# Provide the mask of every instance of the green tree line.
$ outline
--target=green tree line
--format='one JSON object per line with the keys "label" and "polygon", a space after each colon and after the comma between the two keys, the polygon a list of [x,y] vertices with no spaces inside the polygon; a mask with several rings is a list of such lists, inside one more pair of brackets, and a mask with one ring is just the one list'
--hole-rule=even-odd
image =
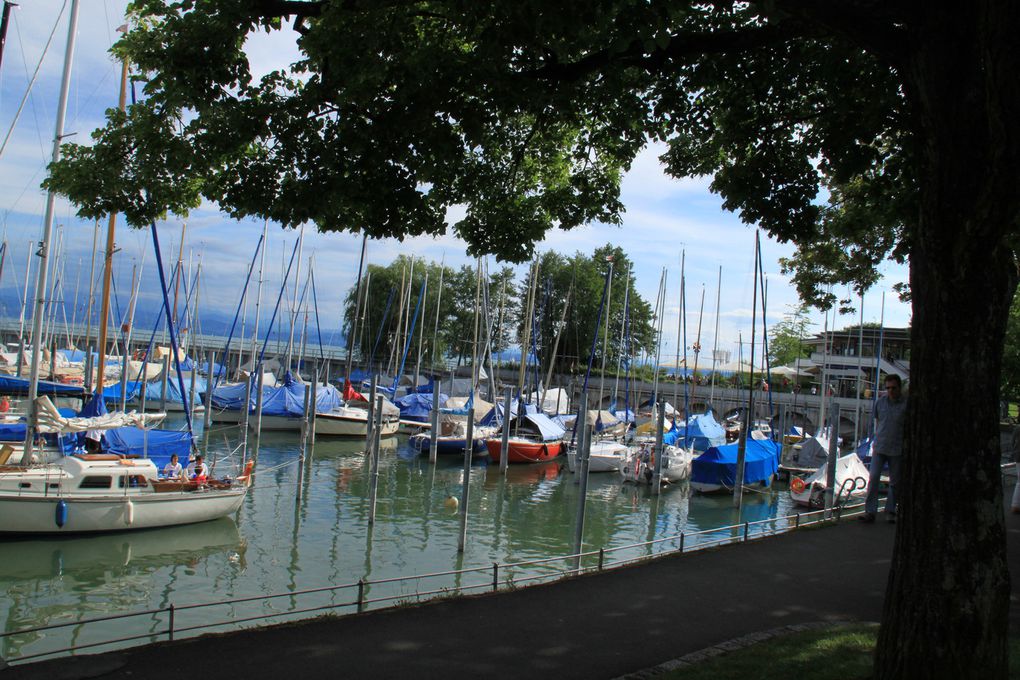
{"label": "green tree line", "polygon": [[[387,265],[369,265],[358,285],[351,288],[345,300],[344,333],[352,336],[353,348],[362,363],[396,369],[406,346],[410,366],[421,356],[423,370],[444,368],[450,362],[461,365],[470,363],[474,348],[476,315],[479,320],[479,355],[487,343],[492,353],[528,346],[536,350],[544,373],[552,360],[556,373],[580,373],[585,370],[595,340],[593,363],[597,371],[604,362],[607,371],[615,370],[623,360],[654,349],[653,309],[636,290],[633,264],[621,248],[606,244],[589,255],[579,252],[569,256],[550,251],[543,254],[518,282],[511,267],[483,268],[480,285],[477,266],[452,267],[402,254]],[[536,272],[533,327],[525,339],[526,300]],[[606,276],[612,262],[608,309],[596,327]],[[624,335],[626,309],[629,313],[628,338]],[[410,340],[411,320],[417,316]]]}

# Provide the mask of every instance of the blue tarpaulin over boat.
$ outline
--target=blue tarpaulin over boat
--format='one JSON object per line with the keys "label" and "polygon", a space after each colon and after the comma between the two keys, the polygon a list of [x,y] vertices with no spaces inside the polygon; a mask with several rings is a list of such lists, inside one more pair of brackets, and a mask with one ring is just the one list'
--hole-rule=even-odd
{"label": "blue tarpaulin over boat", "polygon": [[[175,403],[183,403],[176,375],[172,375],[167,383],[167,401]],[[156,402],[161,400],[162,390],[162,380],[149,382],[146,388],[146,400],[150,403]],[[196,376],[196,400],[198,400],[198,394],[206,392],[207,384],[204,378]],[[190,376],[184,379],[186,393],[190,399]],[[244,395],[242,389],[241,400],[242,402]]]}
{"label": "blue tarpaulin over boat", "polygon": [[171,455],[177,454],[182,465],[188,465],[191,448],[192,436],[188,431],[178,431],[151,429],[147,431],[134,427],[124,427],[104,432],[104,438],[107,450],[111,453],[142,456],[151,459],[160,470],[169,462]]}
{"label": "blue tarpaulin over boat", "polygon": [[524,422],[539,435],[542,441],[554,441],[562,438],[566,430],[543,413],[525,413],[524,417]]}
{"label": "blue tarpaulin over boat", "polygon": [[[103,388],[103,397],[105,401],[119,403],[121,396],[121,386],[119,383],[107,386]],[[130,401],[140,394],[141,385],[141,381],[128,381],[126,384],[126,399]]]}
{"label": "blue tarpaulin over boat", "polygon": [[[84,396],[84,389],[80,386],[72,385],[40,380],[38,384],[38,395],[75,396]],[[29,379],[7,375],[0,375],[0,394],[28,394],[29,388]]]}
{"label": "blue tarpaulin over boat", "polygon": [[682,422],[678,424],[678,445],[685,447],[692,443],[695,451],[705,451],[714,446],[720,446],[726,444],[726,432],[722,425],[718,423],[711,412],[692,415],[685,426]]}
{"label": "blue tarpaulin over boat", "polygon": [[[170,456],[176,453],[183,465],[187,463],[190,451],[192,438],[191,433],[171,430],[150,429],[146,431],[135,427],[124,427],[102,432],[103,449],[111,453],[149,457],[160,469],[169,461]],[[80,417],[94,417],[108,413],[103,399],[92,399],[76,414]],[[79,446],[84,446],[85,433],[79,433]]]}
{"label": "blue tarpaulin over boat", "polygon": [[[262,415],[279,416],[291,416],[295,417],[304,415],[304,404],[306,385],[295,380],[291,374],[287,373],[282,384],[276,387],[263,387]],[[316,412],[328,412],[343,406],[342,396],[338,390],[331,385],[319,386],[316,391]],[[254,407],[254,396],[251,405]]]}
{"label": "blue tarpaulin over boat", "polygon": [[[414,420],[423,422],[427,422],[431,416],[432,407],[434,396],[430,393],[426,394],[418,393],[412,393],[399,398],[393,402],[400,410],[400,418],[406,420]],[[440,393],[439,398],[440,405],[445,404],[448,398],[446,394]]]}
{"label": "blue tarpaulin over boat", "polygon": [[[736,477],[737,455],[739,443],[735,443],[712,447],[693,460],[691,481],[706,484],[716,484],[730,487],[734,486]],[[771,440],[760,440],[748,438],[746,442],[744,478],[743,484],[753,484],[769,481],[778,470],[780,450],[779,444]]]}
{"label": "blue tarpaulin over boat", "polygon": [[[244,404],[247,388],[244,382],[240,383],[225,384],[214,388],[210,399],[214,408],[221,410],[235,410],[240,411]],[[204,401],[204,389],[201,394]]]}

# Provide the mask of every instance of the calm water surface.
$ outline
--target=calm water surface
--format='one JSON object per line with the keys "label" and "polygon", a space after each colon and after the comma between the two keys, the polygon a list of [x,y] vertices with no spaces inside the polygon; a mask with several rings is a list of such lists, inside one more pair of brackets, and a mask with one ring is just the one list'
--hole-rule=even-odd
{"label": "calm water surface", "polygon": [[[268,433],[262,436],[255,484],[235,517],[197,525],[91,537],[0,542],[0,617],[3,632],[115,614],[305,590],[330,585],[480,567],[483,572],[368,586],[365,597],[413,601],[418,591],[464,589],[491,582],[493,565],[572,554],[579,487],[562,460],[509,468],[505,481],[497,467],[478,461],[471,467],[468,536],[465,554],[458,554],[459,514],[445,503],[448,496],[461,496],[462,459],[442,458],[434,467],[410,450],[405,436],[384,440],[380,466],[376,523],[368,529],[370,474],[363,441],[320,439],[301,475],[296,464],[299,449],[297,433]],[[624,546],[695,531],[790,514],[789,495],[782,492],[750,493],[738,518],[730,498],[693,495],[684,483],[653,497],[647,489],[621,484],[617,475],[592,474],[589,481],[584,540],[586,550]],[[175,612],[175,629],[195,628],[181,635],[257,624],[238,620],[273,613],[272,622],[319,615],[330,605],[353,603],[355,588]],[[166,612],[146,616],[3,637],[0,654],[6,659],[135,634],[165,640]],[[213,426],[208,449],[220,458],[238,447],[239,428]],[[567,567],[563,561],[503,570],[499,579],[518,582]],[[616,551],[607,561],[676,548],[677,540]],[[219,459],[217,474],[230,470],[230,460]],[[213,622],[229,622],[211,629],[204,627]]]}

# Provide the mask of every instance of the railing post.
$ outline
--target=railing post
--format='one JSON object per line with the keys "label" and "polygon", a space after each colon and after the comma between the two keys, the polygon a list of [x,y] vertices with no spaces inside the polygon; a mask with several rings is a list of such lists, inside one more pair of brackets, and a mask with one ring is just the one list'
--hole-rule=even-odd
{"label": "railing post", "polygon": [[680,538],[680,553],[683,554],[685,546],[685,533],[681,531]]}
{"label": "railing post", "polygon": [[749,530],[749,522],[745,521],[744,526],[744,535],[743,539],[745,543],[748,540]]}
{"label": "railing post", "polygon": [[800,514],[798,511],[795,516],[795,528],[799,528],[800,524]]}
{"label": "railing post", "polygon": [[174,641],[175,625],[175,607],[172,603],[169,606],[169,622],[168,637],[169,641]]}
{"label": "railing post", "polygon": [[364,597],[365,583],[363,578],[358,580],[357,607],[357,612],[361,614],[364,610]]}
{"label": "railing post", "polygon": [[605,553],[604,548],[600,547],[599,551],[598,560],[598,566],[597,568],[599,572],[603,571],[604,565],[604,559]]}
{"label": "railing post", "polygon": [[492,582],[493,592],[498,592],[498,572],[499,564],[494,562],[493,565],[493,580]]}

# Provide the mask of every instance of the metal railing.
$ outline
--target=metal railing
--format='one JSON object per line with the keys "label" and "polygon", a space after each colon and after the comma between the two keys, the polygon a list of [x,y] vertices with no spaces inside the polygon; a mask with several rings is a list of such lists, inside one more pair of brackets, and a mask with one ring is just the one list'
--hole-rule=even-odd
{"label": "metal railing", "polygon": [[[150,617],[150,627],[146,632],[88,642],[7,658],[6,663],[22,663],[41,658],[75,653],[83,650],[144,640],[150,643],[162,640],[173,641],[182,635],[191,636],[225,626],[244,628],[243,624],[283,617],[306,618],[311,614],[332,613],[346,609],[351,613],[360,613],[368,609],[417,603],[441,597],[457,596],[485,589],[495,592],[514,589],[525,584],[553,581],[606,570],[673,555],[713,548],[732,543],[741,543],[789,532],[805,526],[838,522],[841,516],[859,510],[862,504],[831,510],[819,510],[657,538],[652,540],[559,556],[454,570],[354,582],[265,595],[257,595],[222,601],[176,605],[26,628],[0,634],[0,640],[50,631],[132,618]],[[235,609],[240,605],[259,603],[264,606],[283,598],[298,598],[329,593],[332,597],[340,593],[351,593],[340,600],[211,621],[204,619],[197,623],[180,622],[182,616],[225,607]],[[568,563],[565,568],[553,568],[549,572],[516,576],[521,570],[531,570],[560,562]],[[455,585],[420,589],[421,582],[454,577]],[[386,587],[403,586],[415,583],[413,592],[385,592]],[[483,574],[485,578],[462,584],[459,579]],[[371,588],[382,588],[384,593],[376,597],[369,596]],[[645,550],[641,555],[627,554]]]}

